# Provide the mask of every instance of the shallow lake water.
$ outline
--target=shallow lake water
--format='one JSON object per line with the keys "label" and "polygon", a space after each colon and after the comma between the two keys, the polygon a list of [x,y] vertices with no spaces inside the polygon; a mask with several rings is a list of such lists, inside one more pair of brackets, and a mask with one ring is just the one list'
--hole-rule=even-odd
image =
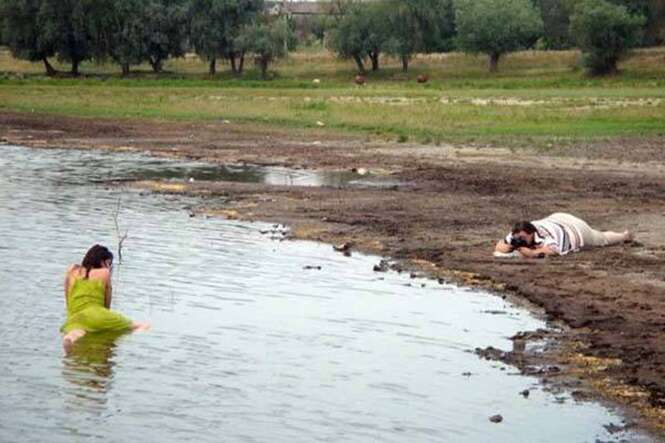
{"label": "shallow lake water", "polygon": [[[536,379],[519,375],[515,369],[480,359],[472,351],[477,347],[511,348],[509,335],[545,326],[528,312],[490,294],[391,273],[382,274],[371,271],[380,258],[356,254],[349,258],[332,251],[331,246],[309,242],[270,240],[260,233],[269,225],[190,216],[184,207],[198,202],[107,187],[92,182],[131,171],[140,177],[141,163],[155,160],[135,155],[132,165],[126,157],[94,151],[36,150],[0,145],[0,335],[0,441],[189,441],[304,442],[319,441],[444,442],[552,442],[651,441],[647,436],[633,432],[610,435],[604,425],[623,423],[620,415],[600,404],[575,402],[569,395],[549,393]],[[114,265],[114,309],[135,319],[152,321],[153,331],[117,337],[85,337],[68,357],[63,354],[58,329],[65,317],[62,274],[69,263],[79,262],[87,248],[97,242],[116,247],[113,212],[120,197],[119,225],[130,233],[123,247],[123,263]],[[487,419],[496,413],[505,418],[499,425]],[[530,388],[529,399],[518,394]]]}

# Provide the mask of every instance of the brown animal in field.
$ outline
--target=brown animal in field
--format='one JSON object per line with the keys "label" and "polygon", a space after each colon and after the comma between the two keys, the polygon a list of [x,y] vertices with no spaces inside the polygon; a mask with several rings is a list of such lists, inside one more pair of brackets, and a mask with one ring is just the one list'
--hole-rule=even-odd
{"label": "brown animal in field", "polygon": [[417,76],[417,82],[420,83],[427,83],[429,79],[429,78],[426,74],[422,74]]}
{"label": "brown animal in field", "polygon": [[354,80],[357,85],[364,85],[366,82],[366,77],[362,75],[357,75]]}

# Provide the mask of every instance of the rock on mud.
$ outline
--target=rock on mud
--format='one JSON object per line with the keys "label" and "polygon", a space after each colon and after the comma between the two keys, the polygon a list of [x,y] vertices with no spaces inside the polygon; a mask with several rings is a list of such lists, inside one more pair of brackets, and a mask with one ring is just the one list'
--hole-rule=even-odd
{"label": "rock on mud", "polygon": [[503,419],[502,415],[498,414],[497,414],[490,417],[489,416],[489,421],[493,423],[500,423],[504,420]]}

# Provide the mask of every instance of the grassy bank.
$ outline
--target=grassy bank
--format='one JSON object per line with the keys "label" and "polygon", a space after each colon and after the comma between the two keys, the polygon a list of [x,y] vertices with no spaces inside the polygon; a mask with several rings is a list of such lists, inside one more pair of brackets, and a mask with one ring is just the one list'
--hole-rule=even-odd
{"label": "grassy bank", "polygon": [[[625,136],[665,136],[665,49],[641,50],[621,65],[622,75],[593,80],[577,68],[578,55],[575,51],[518,53],[505,58],[498,76],[486,73],[485,58],[455,54],[418,57],[408,75],[402,73],[396,61],[388,61],[380,72],[370,75],[366,86],[353,85],[354,70],[350,63],[338,60],[324,51],[302,51],[273,67],[277,73],[273,81],[260,81],[251,68],[240,80],[223,71],[213,79],[206,75],[206,65],[194,56],[170,61],[165,74],[153,75],[144,66],[129,78],[119,78],[116,65],[83,65],[84,78],[44,78],[41,65],[17,61],[5,51],[0,52],[0,109],[27,112],[42,112],[84,117],[143,118],[219,121],[297,128],[327,128],[331,130],[373,135],[401,141],[411,140],[423,142],[472,141],[484,143],[543,144],[579,139]],[[432,79],[426,84],[418,84],[414,79],[425,72]]]}

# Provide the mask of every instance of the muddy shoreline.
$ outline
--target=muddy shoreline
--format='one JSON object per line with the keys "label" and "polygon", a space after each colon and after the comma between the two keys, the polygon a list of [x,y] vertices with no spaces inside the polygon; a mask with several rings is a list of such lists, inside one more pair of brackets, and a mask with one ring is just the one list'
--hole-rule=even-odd
{"label": "muddy shoreline", "polygon": [[[547,153],[484,147],[426,146],[387,143],[320,132],[301,133],[237,126],[221,122],[189,123],[95,120],[0,112],[0,141],[32,147],[97,148],[190,158],[221,163],[278,165],[290,167],[344,170],[364,168],[403,184],[392,188],[307,188],[221,182],[142,182],[134,185],[156,191],[211,196],[210,204],[196,212],[288,224],[294,237],[337,244],[350,243],[353,249],[389,257],[406,270],[469,285],[479,286],[520,297],[542,308],[548,319],[570,326],[556,336],[556,345],[545,353],[558,369],[535,374],[566,382],[582,397],[587,395],[579,381],[606,397],[639,410],[647,427],[665,433],[665,207],[665,156],[660,139],[619,139],[571,146]],[[636,232],[639,243],[537,261],[492,259],[491,248],[515,220],[539,218],[553,212],[573,212],[600,229],[631,229]],[[514,356],[489,353],[485,356],[509,362]],[[520,363],[525,372],[538,367],[529,361]],[[516,343],[541,337],[517,337]]]}

